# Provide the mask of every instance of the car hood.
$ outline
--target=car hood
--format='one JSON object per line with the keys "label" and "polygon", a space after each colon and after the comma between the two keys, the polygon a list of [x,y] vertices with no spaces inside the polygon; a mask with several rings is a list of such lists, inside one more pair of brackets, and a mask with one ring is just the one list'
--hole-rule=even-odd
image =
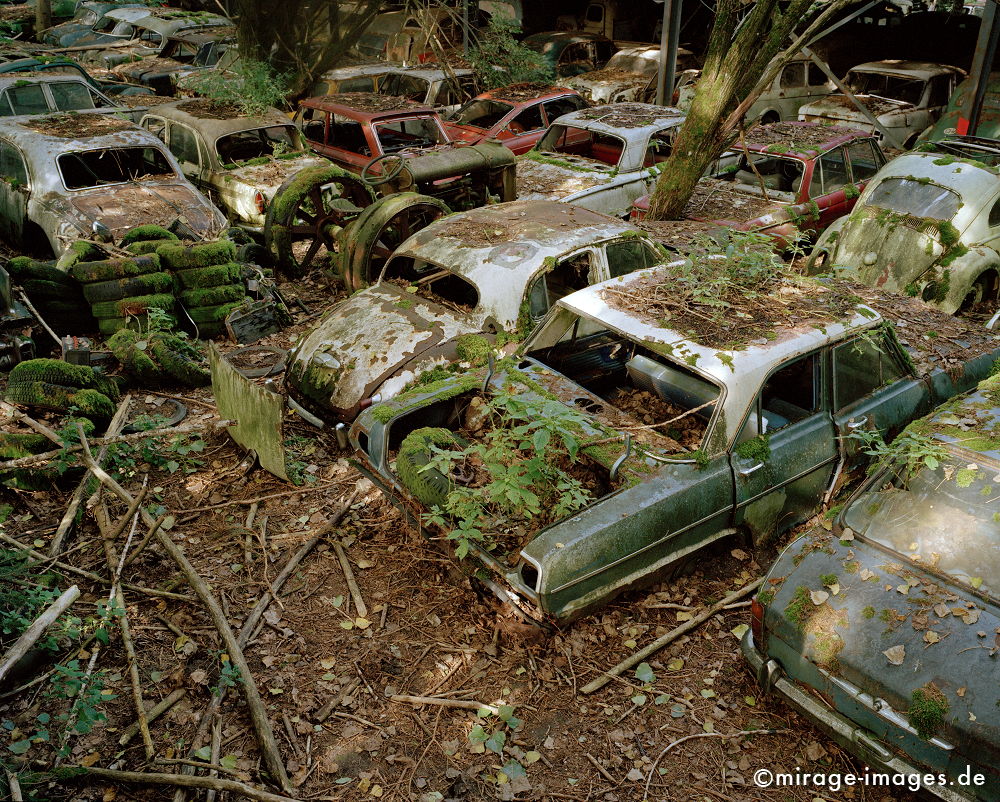
{"label": "car hood", "polygon": [[[770,573],[765,592],[774,594],[765,614],[768,653],[782,663],[785,670],[800,681],[810,673],[804,659],[821,668],[825,677],[845,680],[873,700],[882,700],[903,717],[887,731],[881,716],[883,736],[899,745],[916,735],[905,728],[915,692],[932,685],[942,694],[948,708],[936,737],[956,747],[952,760],[1000,766],[1000,711],[997,688],[996,655],[1000,647],[1000,606],[973,590],[860,537],[840,542],[821,530],[806,535],[786,549]],[[858,722],[878,732],[878,724]],[[830,688],[819,687],[820,694],[827,698]],[[871,700],[866,708],[874,716]]]}
{"label": "car hood", "polygon": [[940,234],[934,221],[889,213],[874,207],[865,207],[851,215],[841,230],[831,255],[831,262],[850,277],[856,276],[862,283],[900,293],[920,279],[946,252],[940,241]]}
{"label": "car hood", "polygon": [[517,199],[522,200],[535,200],[539,199],[560,200],[611,182],[613,178],[611,168],[602,163],[581,157],[562,154],[542,154],[541,158],[551,158],[551,161],[543,161],[530,158],[519,158],[516,167]]}
{"label": "car hood", "polygon": [[456,313],[438,304],[421,298],[396,285],[381,283],[360,291],[333,307],[315,327],[303,335],[291,357],[287,381],[295,394],[318,411],[348,420],[356,416],[361,401],[381,391],[384,399],[399,392],[405,384],[413,379],[418,365],[435,361],[450,362],[449,353],[454,350],[454,337],[480,330],[483,321],[478,313]]}
{"label": "car hood", "polygon": [[269,200],[273,198],[281,184],[290,177],[307,168],[326,166],[330,162],[318,157],[305,154],[289,158],[273,158],[262,164],[248,163],[225,171],[223,180],[231,179],[246,185],[254,191],[261,191]]}
{"label": "car hood", "polygon": [[[811,116],[858,123],[867,128],[872,124],[868,119],[853,103],[849,98],[839,94],[832,94],[804,106],[799,111],[800,119],[807,119]],[[880,122],[887,122],[902,114],[912,111],[916,108],[914,104],[873,95],[855,95]]]}
{"label": "car hood", "polygon": [[180,217],[198,236],[215,237],[225,224],[225,217],[198,192],[182,183],[141,181],[75,192],[68,196],[57,196],[47,205],[54,211],[72,218],[79,224],[84,235],[89,236],[94,222],[98,222],[110,229],[116,241],[128,230],[138,225],[152,224],[168,227]]}
{"label": "car hood", "polygon": [[452,141],[469,142],[475,142],[487,136],[489,129],[476,126],[445,122],[445,127],[449,137]]}
{"label": "car hood", "polygon": [[619,70],[604,69],[580,74],[572,77],[563,82],[567,86],[576,90],[591,103],[612,102],[613,96],[616,103],[620,100],[620,95],[627,92],[629,98],[634,98],[640,90],[648,86],[651,80],[642,74]]}

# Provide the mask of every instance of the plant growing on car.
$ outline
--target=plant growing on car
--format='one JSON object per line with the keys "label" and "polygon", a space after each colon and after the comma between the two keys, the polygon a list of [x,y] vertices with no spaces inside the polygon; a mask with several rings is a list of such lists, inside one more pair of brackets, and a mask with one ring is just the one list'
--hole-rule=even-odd
{"label": "plant growing on car", "polygon": [[207,70],[199,75],[191,76],[187,79],[188,87],[200,95],[222,104],[235,104],[244,116],[261,116],[270,108],[285,106],[289,75],[276,73],[267,63],[247,58],[241,58],[232,70]]}
{"label": "plant growing on car", "polygon": [[943,444],[908,426],[890,445],[886,443],[880,431],[859,429],[848,435],[862,444],[862,452],[874,458],[869,471],[871,472],[891,461],[901,462],[904,467],[904,477],[910,477],[923,467],[934,470],[947,458],[948,452]]}
{"label": "plant growing on car", "polygon": [[521,32],[520,25],[512,19],[501,14],[496,14],[491,17],[486,31],[482,33],[476,46],[470,49],[468,59],[483,89],[491,89],[519,82],[536,82],[549,83],[555,76],[539,54],[522,44],[513,37]]}
{"label": "plant growing on car", "polygon": [[431,444],[432,456],[423,470],[435,470],[446,476],[452,475],[460,465],[482,470],[486,480],[477,486],[456,487],[449,492],[443,504],[433,506],[425,518],[428,522],[449,530],[448,538],[457,541],[457,555],[464,558],[473,542],[485,542],[488,547],[494,545],[483,531],[496,519],[530,522],[533,527],[564,517],[585,506],[591,500],[591,494],[581,481],[569,473],[567,468],[576,458],[582,444],[580,438],[586,418],[556,400],[532,395],[517,394],[513,387],[503,387],[485,405],[484,414],[492,425],[481,439],[459,450]]}

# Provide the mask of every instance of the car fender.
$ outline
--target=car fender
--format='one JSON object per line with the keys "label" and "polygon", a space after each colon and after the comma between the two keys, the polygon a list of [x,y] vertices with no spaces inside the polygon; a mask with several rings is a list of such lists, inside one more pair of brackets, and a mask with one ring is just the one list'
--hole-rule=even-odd
{"label": "car fender", "polygon": [[[844,216],[835,221],[821,234],[808,258],[806,266],[806,274],[813,275],[829,271],[836,260],[840,233],[848,221],[848,217]],[[820,260],[821,255],[825,258]]]}
{"label": "car fender", "polygon": [[982,273],[991,268],[1000,270],[1000,253],[989,247],[980,245],[972,248],[946,266],[939,262],[921,278],[930,281],[935,280],[936,276],[941,276],[937,280],[943,283],[947,288],[937,305],[945,312],[952,314],[958,311],[974,283]]}

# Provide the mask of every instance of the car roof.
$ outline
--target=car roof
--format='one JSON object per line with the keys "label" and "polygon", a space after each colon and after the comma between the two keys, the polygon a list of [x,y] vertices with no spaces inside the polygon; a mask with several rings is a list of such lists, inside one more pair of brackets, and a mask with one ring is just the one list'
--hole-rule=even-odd
{"label": "car roof", "polygon": [[956,67],[939,63],[905,60],[883,60],[863,63],[852,67],[850,71],[863,71],[889,75],[912,76],[927,78],[941,74],[948,74],[965,75],[964,71]]}
{"label": "car roof", "polygon": [[873,136],[867,132],[845,126],[830,126],[813,122],[786,121],[782,122],[756,125],[745,133],[744,141],[748,150],[782,156],[797,156],[803,158],[812,158],[833,148],[860,139],[869,139]]}
{"label": "car roof", "polygon": [[994,197],[998,186],[997,170],[973,161],[936,152],[911,151],[903,154],[892,160],[880,169],[870,185],[872,188],[886,178],[906,178],[919,181],[924,178],[937,184],[958,190],[965,201],[974,201],[978,198],[984,202]]}
{"label": "car roof", "polygon": [[497,270],[507,270],[512,275],[527,279],[545,258],[558,256],[578,247],[638,230],[635,226],[620,220],[570,204],[546,200],[520,200],[481,207],[437,220],[403,242],[394,255],[404,255],[446,266],[480,286],[487,286],[490,282],[479,278],[493,273],[493,284]]}
{"label": "car roof", "polygon": [[153,145],[162,150],[162,143],[156,136],[135,124],[112,114],[88,113],[58,113],[54,114],[0,118],[0,134],[17,144],[25,153],[54,155],[87,149]]}
{"label": "car roof", "polygon": [[183,30],[170,35],[171,40],[200,44],[211,41],[230,41],[236,39],[236,28],[228,23],[227,25],[209,25],[188,30]]}
{"label": "car roof", "polygon": [[134,22],[150,16],[151,7],[145,6],[129,6],[106,11],[105,16],[116,20],[128,22]]}
{"label": "car roof", "polygon": [[461,77],[474,74],[473,70],[469,68],[450,68],[446,70],[441,67],[426,64],[424,65],[405,66],[387,65],[383,71],[386,74],[403,74],[412,75],[430,80],[438,80],[452,76]]}
{"label": "car roof", "polygon": [[609,104],[575,111],[557,118],[556,123],[617,135],[623,129],[648,134],[679,123],[683,121],[685,113],[679,109],[673,107],[633,102]]}
{"label": "car roof", "polygon": [[53,83],[57,82],[78,83],[90,87],[89,83],[79,72],[62,73],[46,70],[40,70],[36,72],[32,71],[0,73],[0,88],[27,83]]}
{"label": "car roof", "polygon": [[830,342],[842,339],[845,332],[872,328],[882,321],[881,315],[862,304],[850,317],[835,321],[823,320],[822,326],[816,326],[817,321],[801,320],[790,326],[786,321],[775,321],[773,339],[756,340],[743,348],[728,350],[700,345],[683,332],[659,326],[640,317],[636,313],[611,306],[604,296],[604,289],[626,290],[631,282],[662,277],[665,283],[672,283],[676,276],[667,265],[638,271],[579,290],[559,300],[558,304],[580,314],[594,318],[669,358],[681,361],[719,384],[732,387],[742,384],[742,377],[756,376],[788,361],[790,357],[811,351]]}
{"label": "car roof", "polygon": [[579,95],[575,89],[539,83],[522,82],[488,90],[478,95],[475,99],[490,99],[509,102],[513,104],[531,102],[545,98],[556,97],[568,94]]}
{"label": "car roof", "polygon": [[325,80],[344,80],[349,78],[380,74],[390,71],[407,69],[404,65],[394,62],[376,62],[336,67],[324,72],[320,77]]}
{"label": "car roof", "polygon": [[433,108],[401,96],[388,96],[365,92],[353,92],[303,99],[299,105],[334,112],[348,112],[363,119],[372,119],[403,114],[423,113],[436,115],[438,113]]}
{"label": "car roof", "polygon": [[975,390],[939,408],[925,419],[931,436],[947,445],[952,452],[975,452],[977,459],[988,460],[1000,468],[1000,378],[1000,373],[984,379]]}
{"label": "car roof", "polygon": [[285,126],[293,125],[290,118],[277,109],[271,109],[261,115],[249,116],[242,114],[236,106],[211,102],[204,98],[186,98],[156,105],[149,113],[187,124],[196,129],[208,128],[218,135],[259,127],[280,125]]}

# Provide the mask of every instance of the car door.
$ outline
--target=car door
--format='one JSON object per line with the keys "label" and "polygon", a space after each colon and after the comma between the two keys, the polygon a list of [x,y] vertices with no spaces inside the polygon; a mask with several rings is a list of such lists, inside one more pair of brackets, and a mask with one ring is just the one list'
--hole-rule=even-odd
{"label": "car door", "polygon": [[846,196],[845,213],[849,213],[854,208],[858,196],[865,188],[873,176],[885,164],[885,157],[873,138],[853,142],[846,146],[845,150],[849,164],[851,179],[856,191],[849,191]]}
{"label": "car door", "polygon": [[[546,125],[552,125],[559,117],[586,107],[586,102],[580,97],[576,95],[568,95],[545,101],[542,105],[545,116]],[[588,136],[586,131],[579,129],[573,129],[573,132],[564,138],[565,144],[570,145],[585,142]],[[541,137],[541,131],[535,141]]]}
{"label": "car door", "polygon": [[199,145],[199,136],[194,130],[183,124],[170,120],[167,131],[167,147],[179,162],[183,175],[201,189],[206,185],[203,174],[207,166]]}
{"label": "car door", "polygon": [[[28,174],[25,162],[19,150],[12,143],[0,139],[0,232],[8,242],[21,243],[25,224],[27,220],[27,203],[30,190]],[[29,243],[33,247],[38,247],[41,243]]]}
{"label": "car door", "polygon": [[734,525],[748,527],[756,542],[768,541],[777,534],[810,517],[822,501],[838,457],[835,429],[826,400],[825,373],[825,352],[821,350],[799,358],[777,369],[767,378],[747,416],[730,457],[735,487]]}
{"label": "car door", "polygon": [[926,411],[930,404],[929,390],[922,380],[916,378],[900,356],[897,347],[887,330],[879,328],[862,334],[832,348],[832,409],[839,440],[840,461],[839,472],[846,473],[864,461],[863,441],[851,435],[861,430],[878,430],[887,443],[896,436],[903,427]]}
{"label": "car door", "polygon": [[530,150],[541,137],[545,130],[545,123],[542,115],[541,104],[536,103],[519,109],[514,116],[509,119],[497,136],[505,146],[518,155],[525,153]]}

